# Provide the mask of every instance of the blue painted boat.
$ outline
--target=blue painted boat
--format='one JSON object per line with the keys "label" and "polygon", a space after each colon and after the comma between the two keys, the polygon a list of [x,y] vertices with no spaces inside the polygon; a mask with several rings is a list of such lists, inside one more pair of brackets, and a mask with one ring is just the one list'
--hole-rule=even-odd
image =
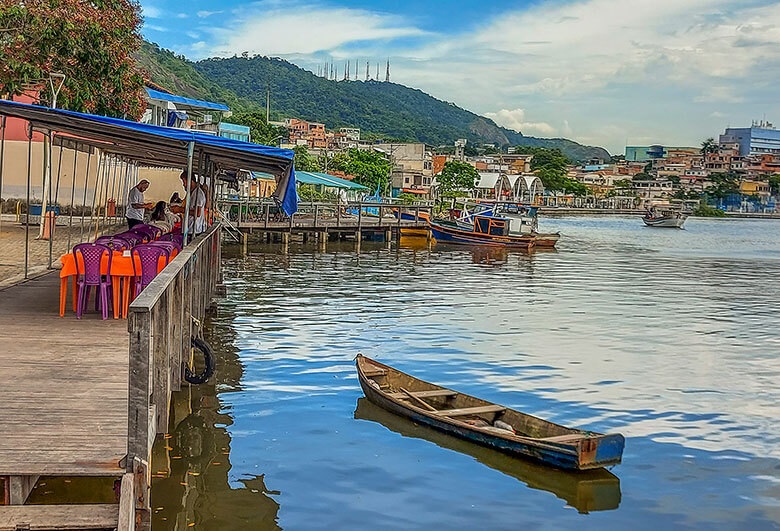
{"label": "blue painted boat", "polygon": [[586,470],[613,466],[621,462],[625,441],[621,434],[601,434],[586,430],[565,427],[512,409],[426,382],[359,354],[356,359],[358,378],[366,398],[380,407],[416,422],[467,440],[514,455],[533,459],[550,466],[571,470]]}
{"label": "blue painted boat", "polygon": [[473,215],[471,227],[461,221],[437,220],[429,220],[429,226],[432,234],[437,242],[476,245],[497,246],[529,250],[535,245],[535,236],[530,234],[511,234],[509,230],[509,220],[499,217],[491,216]]}

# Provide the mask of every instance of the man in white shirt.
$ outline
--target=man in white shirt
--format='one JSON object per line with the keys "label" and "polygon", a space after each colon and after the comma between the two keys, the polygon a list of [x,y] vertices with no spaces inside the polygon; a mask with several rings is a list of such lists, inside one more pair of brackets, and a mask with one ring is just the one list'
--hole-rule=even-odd
{"label": "man in white shirt", "polygon": [[[198,182],[198,177],[193,174],[189,193],[190,197],[189,224],[189,233],[195,236],[205,232],[206,226],[205,216],[206,196]],[[185,172],[182,172],[181,177],[182,182],[185,189],[187,188],[187,176]]]}
{"label": "man in white shirt", "polygon": [[129,190],[126,212],[126,216],[129,228],[144,222],[144,214],[146,209],[150,207],[150,205],[144,202],[144,193],[148,188],[150,184],[148,180],[144,179]]}

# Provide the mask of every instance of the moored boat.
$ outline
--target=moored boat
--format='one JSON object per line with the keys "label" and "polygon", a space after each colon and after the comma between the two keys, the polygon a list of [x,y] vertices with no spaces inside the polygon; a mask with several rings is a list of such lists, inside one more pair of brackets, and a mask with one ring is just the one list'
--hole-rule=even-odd
{"label": "moored boat", "polygon": [[531,234],[510,234],[508,220],[501,218],[489,216],[474,215],[472,227],[468,228],[461,222],[441,220],[429,220],[429,226],[432,234],[437,242],[476,245],[498,246],[528,250],[534,246],[536,237]]}
{"label": "moored boat", "polygon": [[359,354],[356,359],[358,378],[366,398],[386,410],[455,436],[514,455],[526,457],[557,468],[579,470],[602,468],[621,463],[625,437],[619,434],[602,434],[574,428],[569,428],[496,404],[429,383]]}
{"label": "moored boat", "polygon": [[378,423],[391,431],[408,438],[414,438],[428,441],[440,447],[470,456],[484,465],[516,479],[533,489],[550,492],[584,514],[596,511],[605,511],[617,509],[621,501],[621,491],[619,478],[604,468],[582,471],[572,471],[549,467],[529,459],[518,459],[509,454],[459,438],[437,430],[433,430],[381,408],[362,396],[357,402],[353,418]]}

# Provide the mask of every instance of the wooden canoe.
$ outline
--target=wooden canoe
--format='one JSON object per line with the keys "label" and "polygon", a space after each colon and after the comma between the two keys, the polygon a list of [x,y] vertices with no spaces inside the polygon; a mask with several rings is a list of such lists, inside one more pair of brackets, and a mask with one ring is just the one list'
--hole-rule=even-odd
{"label": "wooden canoe", "polygon": [[[386,410],[447,433],[514,455],[530,458],[554,467],[572,470],[585,470],[612,466],[620,463],[625,441],[621,434],[601,434],[589,431],[565,427],[515,410],[423,381],[358,353],[356,361],[359,382],[367,399]],[[516,433],[495,427],[496,421],[511,426]]]}
{"label": "wooden canoe", "polygon": [[404,437],[425,440],[443,448],[467,455],[486,466],[518,480],[533,489],[550,492],[584,514],[591,512],[617,509],[621,501],[621,490],[619,478],[607,470],[602,468],[584,471],[571,471],[547,466],[530,459],[519,459],[509,454],[459,438],[414,422],[409,419],[392,413],[361,397],[357,402],[354,418],[378,423],[390,430]]}

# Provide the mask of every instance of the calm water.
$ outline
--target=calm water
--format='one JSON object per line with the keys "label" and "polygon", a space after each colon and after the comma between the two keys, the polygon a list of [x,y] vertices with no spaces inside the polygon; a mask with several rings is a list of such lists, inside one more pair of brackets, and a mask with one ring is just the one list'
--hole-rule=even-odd
{"label": "calm water", "polygon": [[[226,295],[210,328],[210,340],[220,355],[216,385],[198,387],[190,397],[178,397],[172,434],[157,445],[153,493],[154,529],[281,529],[382,530],[653,529],[780,529],[780,288],[780,221],[689,219],[684,231],[644,228],[638,218],[545,218],[542,229],[562,231],[558,252],[508,253],[456,247],[421,249],[364,245],[361,254],[332,244],[324,255],[302,246],[283,256],[273,247],[256,248],[247,258],[225,258]],[[387,414],[362,400],[352,361],[358,351],[428,380],[564,424],[627,436],[624,462],[607,473],[578,475],[546,469],[440,435]]]}

